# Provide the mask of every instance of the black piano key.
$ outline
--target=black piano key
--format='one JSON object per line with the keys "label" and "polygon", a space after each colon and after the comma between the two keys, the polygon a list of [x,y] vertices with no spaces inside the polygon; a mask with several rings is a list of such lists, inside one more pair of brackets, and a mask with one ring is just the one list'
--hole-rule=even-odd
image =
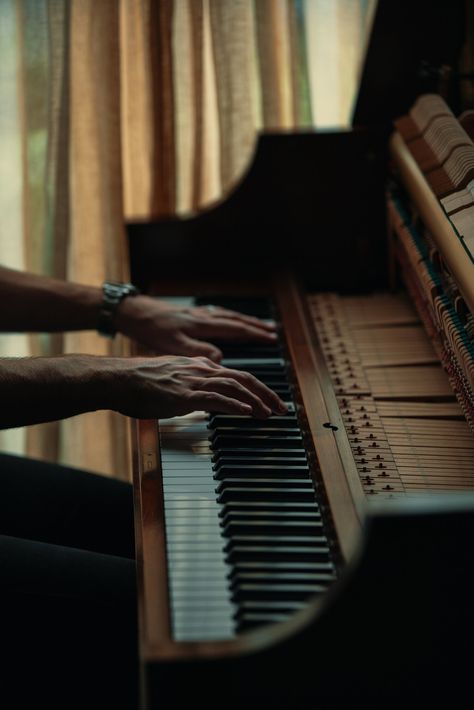
{"label": "black piano key", "polygon": [[273,448],[283,449],[287,448],[292,449],[298,446],[303,447],[303,440],[301,435],[273,436],[269,434],[263,435],[255,435],[245,437],[239,434],[219,434],[212,440],[212,448],[214,451],[229,448],[236,450],[247,450],[253,447],[257,450],[264,448],[275,449]]}
{"label": "black piano key", "polygon": [[[249,416],[242,415],[218,414],[212,414],[209,419],[209,429],[215,429],[221,427],[244,427],[245,429],[252,428],[259,428],[262,424],[262,420],[258,420]],[[289,414],[285,415],[277,415],[271,416],[263,421],[266,426],[274,428],[279,428],[298,427],[298,421],[295,414]]]}
{"label": "black piano key", "polygon": [[240,477],[242,478],[221,479],[215,491],[218,496],[228,488],[233,488],[237,487],[250,489],[268,487],[280,490],[293,490],[296,488],[310,491],[314,491],[311,479],[275,478]]}
{"label": "black piano key", "polygon": [[238,486],[230,486],[221,492],[218,498],[218,502],[222,504],[232,502],[237,503],[246,501],[259,502],[272,502],[276,501],[287,502],[290,500],[294,503],[307,502],[314,502],[314,490],[301,487],[279,489],[273,486],[268,486],[257,488],[246,488]]}
{"label": "black piano key", "polygon": [[242,437],[251,442],[254,438],[263,436],[268,437],[279,437],[286,438],[289,436],[301,436],[299,427],[295,426],[289,427],[275,427],[267,423],[267,420],[255,420],[260,422],[260,426],[244,427],[216,427],[210,432],[209,439],[212,443],[216,440],[218,436],[229,436]]}
{"label": "black piano key", "polygon": [[299,511],[275,510],[261,510],[257,509],[247,510],[229,510],[230,504],[226,504],[226,511],[221,517],[220,523],[222,527],[232,523],[239,524],[239,523],[252,525],[252,523],[261,522],[263,525],[274,520],[280,523],[309,523],[322,524],[322,519],[316,504],[312,510],[303,512]]}
{"label": "black piano key", "polygon": [[228,500],[225,505],[219,512],[219,516],[222,518],[234,512],[246,512],[250,510],[260,511],[260,513],[269,512],[299,512],[312,513],[318,510],[317,504],[315,499],[308,501],[289,501],[287,498],[282,500],[276,500],[272,501],[265,499],[259,501],[245,500]]}
{"label": "black piano key", "polygon": [[261,573],[270,572],[275,574],[310,573],[335,574],[335,567],[331,560],[326,559],[314,560],[309,565],[307,561],[293,560],[275,560],[235,560],[230,572],[229,577],[230,582],[240,574],[255,572]]}
{"label": "black piano key", "polygon": [[310,584],[328,585],[335,580],[335,574],[328,572],[319,572],[309,569],[305,571],[296,572],[280,571],[275,572],[262,570],[256,571],[247,571],[243,570],[236,573],[229,582],[230,589],[233,589],[245,583],[263,583],[267,585],[287,583],[297,583],[301,585]]}
{"label": "black piano key", "polygon": [[220,446],[219,450],[214,450],[211,459],[212,463],[217,463],[225,457],[253,458],[254,459],[258,456],[270,456],[279,458],[281,457],[296,456],[306,458],[306,453],[303,447],[274,447],[270,446],[266,447],[247,447],[237,448],[233,446]]}
{"label": "black piano key", "polygon": [[227,552],[227,562],[234,563],[238,561],[244,562],[253,561],[263,562],[275,560],[289,562],[293,561],[311,563],[319,561],[326,561],[330,553],[329,549],[326,545],[298,546],[287,544],[276,545],[274,544],[264,545],[242,544],[233,546]]}
{"label": "black piano key", "polygon": [[242,465],[231,466],[227,465],[222,465],[217,468],[214,473],[215,480],[227,480],[233,478],[238,478],[254,476],[257,477],[269,477],[273,479],[285,478],[293,478],[299,479],[305,477],[309,479],[310,474],[308,465],[289,465],[283,466],[269,465],[251,464],[246,466]]}
{"label": "black piano key", "polygon": [[251,534],[278,535],[283,534],[287,536],[310,535],[321,536],[323,530],[323,526],[321,520],[294,521],[275,518],[265,520],[250,520],[246,519],[238,521],[229,521],[224,524],[222,528],[222,532],[225,537],[234,537],[240,534]]}
{"label": "black piano key", "polygon": [[258,548],[277,546],[284,546],[290,548],[307,548],[316,549],[323,548],[327,549],[327,541],[325,536],[317,535],[313,536],[297,535],[288,535],[281,531],[278,535],[254,534],[237,534],[232,536],[224,546],[224,551],[229,552],[238,547],[246,546],[250,548],[254,546]]}
{"label": "black piano key", "polygon": [[255,459],[248,457],[231,456],[221,455],[218,461],[212,463],[212,469],[216,474],[223,468],[229,467],[231,471],[239,467],[245,470],[259,466],[272,467],[276,469],[280,469],[296,467],[309,468],[306,456],[305,454],[286,456],[282,456],[276,457],[259,454]]}

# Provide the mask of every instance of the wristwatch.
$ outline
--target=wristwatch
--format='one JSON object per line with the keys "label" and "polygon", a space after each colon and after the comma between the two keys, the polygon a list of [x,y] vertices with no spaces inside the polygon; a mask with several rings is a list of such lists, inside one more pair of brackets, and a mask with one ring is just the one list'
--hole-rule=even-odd
{"label": "wristwatch", "polygon": [[105,282],[102,287],[103,294],[103,298],[99,314],[97,330],[101,335],[112,338],[114,337],[117,331],[114,323],[116,310],[123,299],[129,296],[137,296],[140,292],[133,284],[127,283]]}

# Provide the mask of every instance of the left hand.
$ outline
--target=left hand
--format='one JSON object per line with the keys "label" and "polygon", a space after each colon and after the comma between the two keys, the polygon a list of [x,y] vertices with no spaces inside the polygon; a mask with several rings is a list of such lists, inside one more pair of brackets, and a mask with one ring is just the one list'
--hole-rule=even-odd
{"label": "left hand", "polygon": [[275,325],[246,315],[216,306],[192,307],[180,307],[143,295],[125,298],[117,311],[116,324],[120,332],[159,354],[166,354],[192,356],[204,356],[218,363],[222,357],[222,351],[205,339],[218,340],[251,341],[263,343],[272,343],[276,341]]}

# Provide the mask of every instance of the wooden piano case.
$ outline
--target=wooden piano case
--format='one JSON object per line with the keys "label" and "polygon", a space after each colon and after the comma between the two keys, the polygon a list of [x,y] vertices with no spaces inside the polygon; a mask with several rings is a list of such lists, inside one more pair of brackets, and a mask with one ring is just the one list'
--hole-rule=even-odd
{"label": "wooden piano case", "polygon": [[[331,707],[400,702],[408,695],[414,699],[461,697],[468,674],[468,639],[460,629],[473,628],[471,601],[474,580],[468,559],[474,515],[474,495],[441,497],[434,503],[409,500],[373,505],[369,511],[318,338],[309,318],[305,292],[315,287],[343,292],[369,292],[387,286],[390,269],[386,244],[385,179],[386,158],[381,135],[361,131],[354,134],[262,136],[253,166],[244,182],[223,204],[193,219],[129,225],[134,282],[154,295],[213,294],[269,294],[276,301],[297,381],[309,448],[315,457],[341,563],[341,575],[324,596],[315,599],[286,622],[254,629],[230,640],[203,643],[174,641],[171,634],[158,440],[156,422],[138,422],[134,441],[143,701],[145,707],[242,707],[244,703],[277,707]],[[337,167],[345,156],[347,168],[343,185]],[[368,188],[362,195],[348,188],[358,181]],[[283,194],[292,174],[290,194]]]}

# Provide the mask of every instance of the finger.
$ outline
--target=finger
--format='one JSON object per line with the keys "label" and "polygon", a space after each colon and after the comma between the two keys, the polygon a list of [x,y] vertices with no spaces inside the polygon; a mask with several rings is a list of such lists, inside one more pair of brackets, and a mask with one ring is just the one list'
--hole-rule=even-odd
{"label": "finger", "polygon": [[248,404],[216,392],[195,391],[188,400],[192,403],[193,409],[198,410],[211,411],[234,414],[252,415],[252,406]]}
{"label": "finger", "polygon": [[235,399],[248,404],[252,407],[252,412],[255,417],[262,418],[266,418],[272,414],[272,409],[262,402],[260,398],[248,389],[234,379],[218,377],[213,377],[200,382],[200,389],[208,391],[210,389],[215,392],[221,393],[230,398]]}
{"label": "finger", "polygon": [[223,377],[232,379],[237,381],[254,394],[258,396],[260,400],[276,414],[282,414],[287,412],[287,408],[283,401],[278,396],[278,395],[250,373],[221,367],[215,373],[211,373],[211,377]]}
{"label": "finger", "polygon": [[272,320],[263,320],[256,317],[221,307],[212,306],[212,311],[210,307],[202,309],[207,315],[212,317],[223,318],[240,321],[265,330],[274,331],[276,328],[276,323]]}
{"label": "finger", "polygon": [[180,339],[180,343],[182,346],[182,352],[180,353],[191,357],[194,356],[199,356],[205,358],[209,358],[213,363],[220,362],[223,356],[222,351],[217,347],[209,343],[197,340],[183,334]]}
{"label": "finger", "polygon": [[248,341],[269,342],[274,343],[277,338],[276,333],[268,331],[240,321],[222,318],[212,318],[194,325],[193,329],[199,332],[199,337],[230,339],[235,340]]}
{"label": "finger", "polygon": [[221,368],[221,365],[205,356],[194,356],[195,360],[213,369],[217,369]]}

